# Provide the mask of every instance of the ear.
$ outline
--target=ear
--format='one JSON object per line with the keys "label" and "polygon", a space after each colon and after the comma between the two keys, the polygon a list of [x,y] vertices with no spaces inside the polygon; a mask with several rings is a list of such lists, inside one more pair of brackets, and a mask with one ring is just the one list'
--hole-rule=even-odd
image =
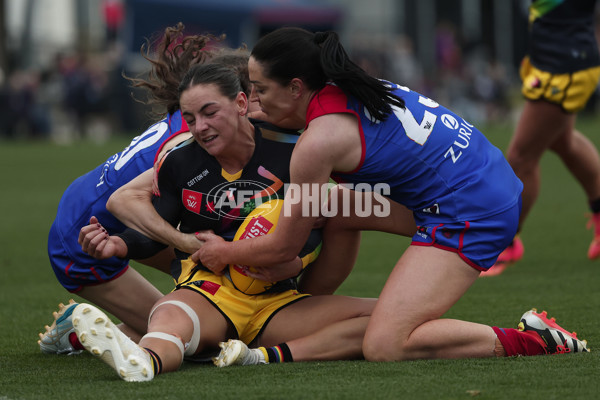
{"label": "ear", "polygon": [[237,106],[239,115],[242,116],[246,115],[248,111],[248,100],[246,94],[243,92],[239,92],[237,96],[235,101]]}
{"label": "ear", "polygon": [[304,85],[303,81],[299,78],[293,78],[290,82],[288,86],[291,93],[294,99],[300,98],[304,91]]}

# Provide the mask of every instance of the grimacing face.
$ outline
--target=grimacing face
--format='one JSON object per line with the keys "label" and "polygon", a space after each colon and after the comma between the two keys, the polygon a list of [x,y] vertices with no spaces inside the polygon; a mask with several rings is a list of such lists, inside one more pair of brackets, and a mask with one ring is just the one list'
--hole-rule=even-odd
{"label": "grimacing face", "polygon": [[196,141],[211,155],[217,156],[226,150],[235,137],[239,126],[239,116],[245,114],[247,105],[246,97],[241,91],[233,101],[222,94],[216,84],[198,84],[184,91],[180,97],[180,104],[182,115]]}

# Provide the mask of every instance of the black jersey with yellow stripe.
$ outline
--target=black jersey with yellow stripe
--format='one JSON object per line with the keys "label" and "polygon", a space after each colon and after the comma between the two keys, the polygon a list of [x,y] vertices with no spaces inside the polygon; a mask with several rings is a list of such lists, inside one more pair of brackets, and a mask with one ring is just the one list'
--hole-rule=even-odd
{"label": "black jersey with yellow stripe", "polygon": [[561,73],[570,73],[600,65],[600,58],[594,30],[594,16],[596,0],[533,0],[529,10],[530,33],[529,38],[529,54],[532,65],[539,69],[556,74]]}
{"label": "black jersey with yellow stripe", "polygon": [[[282,129],[258,120],[250,120],[255,128],[255,148],[252,157],[242,170],[234,174],[227,173],[213,156],[209,155],[193,138],[174,148],[162,162],[158,174],[158,183],[161,194],[153,199],[154,208],[164,219],[184,233],[191,233],[203,230],[211,230],[228,240],[232,240],[238,228],[249,213],[259,204],[275,198],[283,199],[286,185],[290,180],[289,166],[292,152],[299,135],[298,131]],[[128,245],[130,258],[136,259],[149,257],[166,246],[152,241],[135,231],[129,230],[120,235]],[[188,254],[178,253],[178,258],[186,258]]]}

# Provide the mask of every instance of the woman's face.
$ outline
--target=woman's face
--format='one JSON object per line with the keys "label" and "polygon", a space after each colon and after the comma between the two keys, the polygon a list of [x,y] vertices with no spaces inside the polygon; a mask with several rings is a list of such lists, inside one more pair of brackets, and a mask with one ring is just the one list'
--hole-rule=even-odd
{"label": "woman's face", "polygon": [[297,105],[294,97],[294,93],[289,86],[282,86],[277,82],[264,76],[262,65],[252,57],[250,57],[248,66],[249,70],[249,77],[252,84],[252,90],[250,96],[250,102],[258,102],[261,111],[265,114],[264,119],[273,124],[280,127],[294,129],[303,128],[303,124],[298,125],[298,121],[293,121],[295,113],[294,112]]}
{"label": "woman's face", "polygon": [[216,84],[200,84],[187,89],[180,95],[180,106],[182,115],[195,139],[210,155],[217,156],[226,150],[235,138],[240,124],[240,116],[245,115],[247,107],[247,100],[245,94],[239,92],[237,98],[232,100],[223,95]]}

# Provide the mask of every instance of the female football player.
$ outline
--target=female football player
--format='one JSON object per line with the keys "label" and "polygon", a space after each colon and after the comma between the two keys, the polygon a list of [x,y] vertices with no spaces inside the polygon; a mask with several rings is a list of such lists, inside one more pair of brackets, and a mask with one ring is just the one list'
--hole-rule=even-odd
{"label": "female football player", "polygon": [[[218,275],[191,260],[186,253],[176,250],[178,257],[171,265],[177,288],[157,302],[150,314],[147,334],[142,337],[138,345],[118,330],[106,315],[92,305],[80,303],[73,312],[72,321],[79,340],[88,351],[100,357],[126,381],[147,381],[160,373],[177,370],[184,357],[203,357],[217,353],[220,343],[225,352],[214,361],[219,367],[234,363],[247,364],[288,361],[362,359],[362,338],[375,300],[332,295],[314,296],[299,293],[289,280],[270,284],[257,294],[245,294],[234,285],[231,275],[234,271]],[[289,160],[298,136],[296,131],[275,130],[270,125],[247,119],[248,101],[235,72],[217,63],[193,66],[180,84],[180,109],[194,137],[170,152],[158,168],[158,194],[152,201],[160,216],[185,234],[208,229],[225,238],[232,236],[259,202],[283,196],[289,177]],[[96,257],[144,258],[161,250],[165,245],[150,240],[136,231],[130,230],[110,236],[100,224],[93,223],[81,229],[80,240],[83,250]],[[288,263],[299,264],[310,262],[316,244],[309,239],[306,251],[298,251],[304,260],[294,257]],[[252,218],[255,229],[275,225],[275,220]],[[246,188],[253,190],[240,198],[239,192]],[[248,350],[247,344],[259,345],[259,349]],[[232,337],[240,339],[222,343]]]}
{"label": "female football player", "polygon": [[[249,66],[253,100],[258,100],[262,113],[261,118],[278,126],[291,129],[304,129],[293,152],[290,169],[292,186],[302,195],[286,195],[284,211],[273,234],[229,243],[210,233],[197,235],[206,243],[191,257],[217,273],[230,264],[269,266],[290,259],[296,255],[311,231],[316,215],[303,212],[303,202],[318,196],[320,186],[327,184],[331,176],[344,182],[366,185],[387,185],[393,204],[386,216],[366,218],[373,227],[402,234],[411,221],[404,218],[407,209],[411,210],[418,227],[410,245],[400,258],[385,284],[369,322],[363,345],[364,357],[373,361],[508,356],[587,351],[586,344],[548,318],[532,310],[523,315],[519,329],[505,329],[442,317],[476,280],[481,272],[489,269],[517,232],[522,185],[501,153],[470,123],[437,103],[403,86],[371,77],[350,60],[334,32],[314,33],[298,28],[281,28],[261,38],[252,50]],[[406,208],[396,208],[397,202]]]}
{"label": "female football player", "polygon": [[[526,100],[523,110],[507,151],[507,159],[517,175],[523,182],[523,206],[518,226],[522,227],[538,196],[540,185],[540,159],[548,149],[556,153],[584,190],[593,216],[590,221],[594,228],[594,238],[588,249],[588,259],[600,259],[600,158],[596,146],[575,127],[577,113],[584,109],[585,105],[596,89],[600,76],[600,56],[594,27],[596,0],[575,1],[571,0],[548,1],[536,0],[531,2],[529,10],[529,52],[521,64],[522,93]],[[509,265],[522,258],[525,248],[518,234],[504,252],[500,255],[496,264],[487,275],[498,275]]]}
{"label": "female football player", "polygon": [[[223,57],[221,61],[240,70],[245,90],[249,90],[247,79],[247,52],[244,48],[235,51],[212,49],[206,49],[208,43],[218,44],[219,40],[208,36],[187,36],[182,39],[184,26],[180,23],[177,27],[167,28],[157,48],[157,59],[150,58],[150,46],[141,50],[153,67],[148,80],[132,79],[133,85],[148,89],[149,103],[167,111],[167,116],[136,137],[126,149],[112,156],[103,164],[77,179],[67,188],[59,204],[56,218],[51,228],[48,241],[48,251],[51,264],[59,282],[70,292],[75,293],[111,313],[123,322],[120,326],[127,335],[137,340],[146,332],[148,316],[152,306],[163,294],[134,269],[129,267],[129,260],[115,257],[99,261],[82,251],[78,238],[81,227],[88,224],[92,216],[101,219],[107,232],[116,233],[124,230],[125,226],[106,209],[106,202],[115,190],[146,171],[151,177],[157,151],[163,154],[175,145],[191,137],[179,110],[177,89],[183,75],[190,66],[218,56]],[[40,337],[39,345],[43,353],[69,353],[81,349],[72,328],[70,315],[76,304],[72,302],[66,305],[61,304],[59,312],[54,314],[55,320]],[[138,261],[169,273],[170,260],[175,257],[172,249],[167,249],[151,258]]]}

